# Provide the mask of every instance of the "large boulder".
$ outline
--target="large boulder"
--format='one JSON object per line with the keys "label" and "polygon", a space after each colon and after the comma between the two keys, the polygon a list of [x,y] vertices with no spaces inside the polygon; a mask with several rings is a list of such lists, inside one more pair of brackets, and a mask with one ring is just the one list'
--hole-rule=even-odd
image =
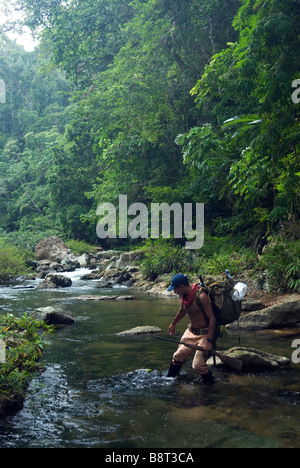
{"label": "large boulder", "polygon": [[31,316],[33,319],[44,322],[48,325],[52,325],[61,327],[62,326],[73,325],[74,321],[72,314],[64,312],[62,309],[50,306],[48,307],[44,307],[36,309]]}
{"label": "large boulder", "polygon": [[59,263],[66,258],[69,253],[69,250],[63,241],[56,236],[51,236],[40,241],[35,250],[36,255],[38,260],[50,260],[53,262],[57,262]]}
{"label": "large boulder", "polygon": [[292,327],[296,327],[300,325],[300,300],[284,302],[269,307],[263,310],[248,313],[239,318],[239,323],[235,322],[226,326],[230,329],[236,329],[240,326],[240,329],[252,330],[275,329],[287,328]]}
{"label": "large boulder", "polygon": [[[290,360],[285,357],[272,354],[259,350],[251,348],[241,347],[234,347],[224,352],[220,353],[228,357],[241,360],[243,362],[242,371],[246,372],[251,371],[262,371],[278,369],[279,368],[290,365]],[[224,365],[219,358],[216,358],[216,365]],[[208,362],[208,364],[213,365],[212,357]]]}
{"label": "large boulder", "polygon": [[65,258],[61,261],[60,265],[63,269],[65,271],[74,271],[77,269],[75,268],[80,268],[80,263],[78,260],[78,258],[71,254],[69,254],[65,256]]}
{"label": "large boulder", "polygon": [[70,278],[63,275],[61,274],[51,273],[46,276],[44,281],[43,281],[39,284],[38,288],[43,289],[51,289],[61,287],[65,288],[66,287],[71,287],[72,285],[72,281]]}
{"label": "large boulder", "polygon": [[116,264],[117,268],[122,268],[133,265],[134,261],[139,260],[144,257],[144,252],[142,251],[133,251],[129,252],[126,252],[121,254],[119,258],[117,259]]}
{"label": "large boulder", "polygon": [[265,303],[259,300],[251,299],[252,298],[247,298],[242,301],[242,310],[247,312],[261,310],[265,308],[266,307]]}
{"label": "large boulder", "polygon": [[87,267],[90,263],[90,258],[88,254],[85,253],[83,254],[77,258],[77,260],[81,268],[83,268]]}
{"label": "large boulder", "polygon": [[97,280],[98,278],[100,281],[103,276],[104,270],[98,268],[86,274],[81,277],[82,280]]}

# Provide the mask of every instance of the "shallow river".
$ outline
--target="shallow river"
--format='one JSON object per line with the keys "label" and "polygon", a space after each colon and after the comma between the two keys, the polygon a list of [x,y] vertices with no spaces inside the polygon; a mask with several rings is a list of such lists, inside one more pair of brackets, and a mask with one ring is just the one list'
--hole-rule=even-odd
{"label": "shallow river", "polygon": [[[176,345],[155,340],[150,336],[125,338],[116,336],[118,332],[140,325],[154,325],[163,329],[163,336],[167,336],[167,329],[179,306],[178,299],[151,297],[138,291],[124,289],[100,290],[95,288],[95,283],[80,281],[81,271],[72,274],[73,286],[67,289],[49,290],[0,288],[0,305],[5,313],[19,315],[32,312],[35,308],[57,304],[72,312],[75,318],[75,324],[56,332],[48,341],[42,361],[47,370],[30,385],[23,410],[9,421],[0,422],[0,448],[179,448],[211,448],[300,447],[300,364],[269,373],[240,375],[222,370],[213,370],[217,383],[211,388],[204,388],[191,369],[190,361],[185,366],[180,379],[175,380],[165,377]],[[293,354],[292,341],[298,336],[292,333],[257,332],[241,335],[242,344],[289,357]],[[111,301],[89,302],[75,300],[78,295],[102,294],[135,295],[135,301]],[[237,335],[224,333],[218,344],[219,349],[237,345]],[[188,323],[184,320],[177,328],[178,339]]]}

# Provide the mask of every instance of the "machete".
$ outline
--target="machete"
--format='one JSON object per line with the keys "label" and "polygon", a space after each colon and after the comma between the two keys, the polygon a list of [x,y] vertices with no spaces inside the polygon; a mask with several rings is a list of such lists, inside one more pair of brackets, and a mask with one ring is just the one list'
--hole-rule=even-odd
{"label": "machete", "polygon": [[[212,349],[212,353],[216,356],[225,364],[238,371],[241,371],[243,365],[242,361],[236,358],[232,358],[224,355]],[[170,339],[156,336],[154,336],[154,338],[159,340],[166,341],[178,344],[181,344],[191,349],[195,350],[204,351],[204,348],[200,346],[190,344],[180,341],[179,342],[175,340]]]}

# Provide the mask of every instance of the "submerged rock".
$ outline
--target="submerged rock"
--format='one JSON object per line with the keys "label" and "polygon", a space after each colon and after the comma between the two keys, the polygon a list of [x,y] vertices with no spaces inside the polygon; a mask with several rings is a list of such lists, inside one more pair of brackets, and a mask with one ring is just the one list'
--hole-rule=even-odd
{"label": "submerged rock", "polygon": [[86,295],[84,296],[80,296],[76,298],[77,300],[90,301],[97,301],[116,300],[120,301],[125,300],[134,300],[134,296],[124,296],[104,295]]}
{"label": "submerged rock", "polygon": [[15,393],[17,394],[7,395],[1,394],[0,397],[0,420],[4,419],[10,416],[13,416],[19,411],[23,408],[24,397],[22,395]]}
{"label": "submerged rock", "polygon": [[130,300],[134,300],[134,296],[118,296],[116,300],[120,301],[125,300],[125,301]]}
{"label": "submerged rock", "polygon": [[116,300],[117,298],[117,296],[111,296],[105,295],[101,296],[97,295],[86,295],[84,296],[79,296],[76,298],[77,300],[90,301],[95,301]]}
{"label": "submerged rock", "polygon": [[140,326],[115,334],[118,336],[128,336],[144,334],[149,334],[158,333],[162,331],[160,328],[153,326]]}

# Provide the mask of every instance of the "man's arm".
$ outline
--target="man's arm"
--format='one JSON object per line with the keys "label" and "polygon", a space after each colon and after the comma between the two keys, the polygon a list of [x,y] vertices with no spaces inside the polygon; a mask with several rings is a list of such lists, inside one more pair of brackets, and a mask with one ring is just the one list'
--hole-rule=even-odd
{"label": "man's arm", "polygon": [[183,307],[181,307],[178,312],[175,318],[172,322],[169,328],[169,335],[174,335],[176,330],[176,324],[184,318],[186,314],[186,312]]}

